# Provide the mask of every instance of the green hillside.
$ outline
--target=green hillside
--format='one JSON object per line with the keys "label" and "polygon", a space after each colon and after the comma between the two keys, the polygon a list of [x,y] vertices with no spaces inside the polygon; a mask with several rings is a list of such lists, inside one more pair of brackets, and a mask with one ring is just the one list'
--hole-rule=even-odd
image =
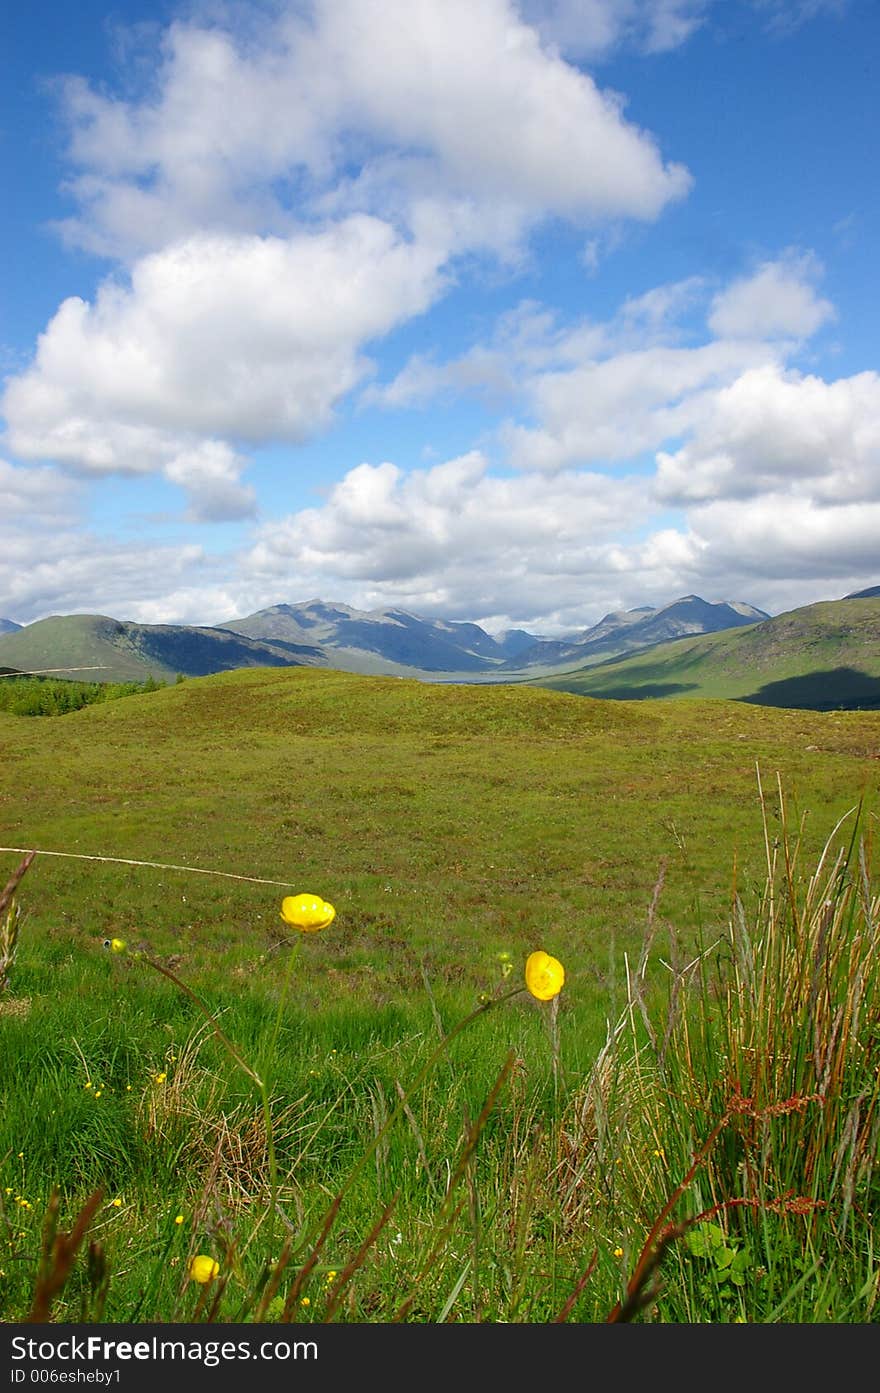
{"label": "green hillside", "polygon": [[314,661],[314,650],[290,645],[283,652],[242,635],[218,629],[168,625],[140,625],[98,615],[55,616],[36,622],[16,632],[0,636],[0,664],[23,671],[63,670],[65,676],[111,682],[142,681],[151,678],[161,682],[174,681],[178,673],[193,676],[251,666],[287,666]]}
{"label": "green hillside", "polygon": [[[345,989],[370,988],[383,994],[419,979],[416,952],[425,952],[450,981],[479,975],[493,951],[543,937],[577,956],[595,990],[605,990],[618,947],[637,942],[660,861],[668,859],[667,910],[684,927],[727,915],[732,857],[760,876],[761,841],[756,762],[772,787],[778,773],[800,805],[813,809],[818,832],[876,782],[880,716],[794,712],[720,702],[605,702],[524,686],[477,688],[309,669],[251,669],[199,679],[38,722],[0,714],[0,844],[179,864],[306,885],[339,900],[348,931],[315,948],[339,968]],[[275,891],[237,882],[46,858],[31,872],[32,913],[48,933],[89,941],[138,926],[166,950],[198,955],[262,944],[275,916]]]}
{"label": "green hillside", "polygon": [[634,657],[536,680],[536,685],[565,692],[624,700],[652,698],[723,698],[764,705],[819,710],[880,708],[880,597],[817,603],[744,628],[668,642]]}

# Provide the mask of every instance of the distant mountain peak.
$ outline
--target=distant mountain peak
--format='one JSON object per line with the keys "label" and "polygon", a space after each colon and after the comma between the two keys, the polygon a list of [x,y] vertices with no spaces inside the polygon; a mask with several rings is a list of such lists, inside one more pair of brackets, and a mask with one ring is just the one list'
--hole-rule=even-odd
{"label": "distant mountain peak", "polygon": [[279,602],[256,613],[209,626],[135,624],[100,615],[56,616],[23,628],[12,621],[0,621],[0,661],[17,668],[16,655],[33,667],[73,663],[89,666],[98,660],[112,680],[141,673],[201,675],[238,666],[319,666],[376,675],[423,676],[457,680],[506,680],[512,673],[564,667],[573,663],[593,662],[648,648],[674,637],[695,635],[752,623],[768,616],[743,603],[707,602],[697,595],[684,595],[659,609],[646,605],[608,614],[590,629],[554,641],[515,627],[493,636],[473,621],[421,617],[399,607],[364,611],[342,602],[314,598],[298,603]]}

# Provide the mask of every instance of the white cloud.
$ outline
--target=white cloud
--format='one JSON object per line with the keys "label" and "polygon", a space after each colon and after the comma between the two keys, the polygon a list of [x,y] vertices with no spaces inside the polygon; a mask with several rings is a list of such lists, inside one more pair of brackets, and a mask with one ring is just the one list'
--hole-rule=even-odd
{"label": "white cloud", "polygon": [[773,613],[806,602],[839,597],[875,578],[880,502],[825,508],[812,499],[778,492],[748,500],[720,500],[694,506],[680,526],[662,525],[641,478],[615,479],[568,470],[551,476],[492,477],[482,456],[475,452],[431,469],[406,474],[394,464],[361,465],[349,471],[322,508],[306,510],[260,529],[254,549],[240,561],[252,602],[261,591],[267,604],[319,594],[369,609],[397,605],[422,615],[475,620],[494,630],[517,624],[549,636],[569,634],[599,619],[606,610],[664,603],[691,592],[710,600],[743,600]]}
{"label": "white cloud", "polygon": [[[47,459],[86,475],[163,473],[190,493],[190,519],[247,516],[254,501],[242,477],[246,447],[279,440],[300,442],[331,425],[336,405],[370,374],[369,346],[432,305],[450,282],[460,253],[486,246],[507,257],[540,219],[559,215],[587,224],[607,218],[653,218],[691,184],[684,169],[664,162],[651,136],[626,120],[621,102],[546,47],[508,0],[317,0],[233,17],[231,24],[176,22],[164,33],[161,60],[151,90],[130,101],[100,92],[76,77],[62,84],[76,172],[68,187],[81,208],[65,232],[77,244],[127,260],[128,269],[103,281],[92,301],[66,299],[41,335],[31,367],[7,379],[3,402],[9,449],[23,460]],[[494,363],[474,359],[462,377],[489,381]]]}
{"label": "white cloud", "polygon": [[561,331],[537,306],[523,306],[520,325],[514,317],[492,343],[446,365],[414,360],[390,385],[371,388],[372,399],[395,404],[427,399],[432,391],[477,385],[484,390],[492,382],[519,396],[521,408],[534,424],[511,418],[502,425],[499,436],[514,467],[548,473],[581,465],[608,466],[659,450],[669,441],[686,440],[714,416],[717,393],[751,370],[767,368],[791,355],[799,340],[812,334],[834,311],[829,302],[819,299],[812,284],[820,270],[813,257],[786,255],[716,293],[708,306],[709,340],[695,344],[696,318],[710,291],[705,279],[692,277],[630,297],[608,323],[583,322]]}
{"label": "white cloud", "polygon": [[486,460],[478,451],[430,468],[406,473],[392,463],[358,465],[347,473],[321,508],[302,510],[291,517],[262,527],[244,568],[255,577],[286,592],[305,574],[312,589],[328,595],[336,587],[366,607],[394,601],[418,612],[456,617],[464,615],[514,613],[517,607],[531,606],[530,615],[583,605],[584,587],[607,573],[615,534],[634,526],[646,517],[644,491],[638,480],[613,480],[585,473],[558,475],[549,481],[535,475],[504,478],[490,475]]}
{"label": "white cloud", "polygon": [[73,501],[78,492],[73,482],[62,477],[51,467],[28,468],[15,466],[0,458],[0,534],[6,547],[22,529],[49,531],[69,519]]}
{"label": "white cloud", "polygon": [[681,46],[703,22],[713,0],[523,0],[521,7],[524,17],[536,26],[544,38],[556,44],[568,55],[590,59],[605,56],[620,45],[632,46],[647,53],[663,52]]}
{"label": "white cloud", "polygon": [[176,618],[173,596],[178,579],[185,576],[194,588],[204,589],[214,564],[207,562],[200,548],[190,545],[178,546],[141,542],[136,546],[97,535],[70,525],[50,530],[20,530],[6,537],[0,529],[0,616],[25,624],[52,614],[99,613],[123,620],[138,619],[152,601],[168,619]]}
{"label": "white cloud", "polygon": [[543,424],[533,428],[508,423],[501,434],[516,468],[549,472],[587,463],[598,465],[634,459],[645,452],[658,449],[667,439],[689,435],[711,408],[715,390],[749,364],[771,356],[771,351],[763,345],[717,342],[694,348],[656,348],[617,354],[605,360],[571,370],[540,375],[528,385],[532,411]]}
{"label": "white cloud", "polygon": [[791,34],[805,23],[824,15],[835,17],[843,15],[851,0],[751,0],[751,4],[758,14],[764,17],[766,27],[771,31],[781,35]]}
{"label": "white cloud", "polygon": [[872,371],[831,382],[769,365],[748,371],[717,393],[694,437],[675,453],[658,455],[657,494],[664,503],[681,505],[721,498],[747,499],[766,491],[812,500],[817,507],[830,508],[880,499],[880,377]]}
{"label": "white cloud", "polygon": [[641,295],[627,298],[618,313],[607,323],[585,320],[561,328],[551,310],[534,301],[524,301],[500,317],[488,344],[476,344],[459,358],[442,363],[428,355],[416,353],[390,383],[370,383],[362,392],[360,402],[391,407],[421,405],[442,394],[476,392],[497,403],[506,397],[525,396],[530,410],[540,413],[538,398],[545,383],[551,393],[553,383],[565,382],[567,373],[605,365],[630,353],[634,356],[682,337],[674,319],[692,306],[704,291],[704,281],[694,276],[683,281],[657,287]]}
{"label": "white cloud", "polygon": [[[524,17],[538,29],[542,36],[570,57],[596,61],[611,56],[622,47],[649,54],[665,52],[680,47],[699,29],[717,18],[722,24],[733,7],[731,0],[521,0],[520,8]],[[791,34],[803,24],[821,15],[840,16],[845,12],[850,0],[743,0],[754,10],[766,29],[780,36]]]}
{"label": "white cloud", "polygon": [[764,262],[756,272],[733,283],[714,298],[708,321],[710,329],[720,337],[760,339],[788,338],[801,339],[810,337],[825,323],[834,317],[834,309],[830,302],[817,296],[812,281],[822,273],[814,257],[790,254],[780,260]]}
{"label": "white cloud", "polygon": [[254,488],[240,484],[240,476],[245,462],[222,441],[205,440],[193,449],[182,451],[169,461],[164,472],[169,481],[182,487],[190,497],[189,518],[194,521],[212,522],[234,520],[254,515],[256,508],[256,498]]}
{"label": "white cloud", "polygon": [[172,478],[181,471],[172,461],[199,448],[202,435],[257,442],[274,439],[300,440],[329,423],[335,405],[369,369],[361,345],[426,307],[438,288],[437,265],[429,253],[401,240],[386,223],[357,215],[329,229],[289,238],[195,237],[138,261],[128,284],[107,280],[91,305],[79,299],[66,300],[40,338],[34,363],[25,373],[8,380],[3,403],[11,448],[23,458],[51,458],[89,473],[142,473],[164,467]]}
{"label": "white cloud", "polygon": [[104,96],[77,78],[61,88],[72,129],[71,156],[79,171],[68,186],[83,210],[65,225],[68,238],[95,251],[136,254],[203,230],[284,232],[342,180],[354,210],[387,214],[390,206],[423,236],[429,223],[458,246],[508,240],[529,221],[552,214],[591,220],[625,216],[653,220],[668,202],[687,194],[691,178],[679,164],[665,164],[651,136],[625,120],[619,97],[601,93],[591,78],[542,46],[537,31],[523,23],[509,0],[387,0],[315,0],[309,7],[286,6],[246,43],[221,26],[175,23],[167,32],[155,91],[138,103]]}
{"label": "white cloud", "polygon": [[691,530],[714,568],[727,569],[762,583],[762,578],[785,581],[826,579],[825,598],[833,598],[826,585],[833,577],[876,575],[878,564],[877,538],[880,534],[880,497],[869,501],[844,503],[833,509],[817,505],[811,497],[793,497],[787,492],[768,492],[759,497],[744,500],[728,499],[713,502],[691,513]]}

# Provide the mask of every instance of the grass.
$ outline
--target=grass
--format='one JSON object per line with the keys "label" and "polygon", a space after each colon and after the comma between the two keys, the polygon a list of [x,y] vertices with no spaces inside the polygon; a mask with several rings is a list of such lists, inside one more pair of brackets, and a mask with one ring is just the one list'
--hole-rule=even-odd
{"label": "grass", "polygon": [[[4,1227],[0,1317],[75,1320],[518,1321],[867,1321],[875,1319],[878,975],[876,969],[877,896],[870,866],[880,720],[870,713],[811,714],[714,703],[604,703],[530,689],[459,689],[331,672],[227,674],[37,722],[3,718],[2,845],[44,848],[8,897],[6,971],[0,1011],[7,1103],[0,1125]],[[337,905],[337,920],[320,934],[297,936],[277,915],[284,888],[316,890]],[[539,946],[566,964],[561,996],[541,1004],[522,989],[522,963]],[[219,1276],[205,1287],[186,1279],[193,1253],[215,1258]]]}

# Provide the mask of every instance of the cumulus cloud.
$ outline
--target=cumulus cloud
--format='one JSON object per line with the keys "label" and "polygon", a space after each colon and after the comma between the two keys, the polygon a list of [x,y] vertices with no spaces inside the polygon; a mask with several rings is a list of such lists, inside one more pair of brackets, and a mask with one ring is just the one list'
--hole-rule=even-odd
{"label": "cumulus cloud", "polygon": [[240,475],[245,462],[222,441],[207,440],[199,443],[195,448],[182,451],[173,457],[165,467],[165,478],[184,489],[190,499],[189,520],[200,522],[215,522],[236,520],[256,513],[256,497],[254,488],[241,484]]}
{"label": "cumulus cloud", "polygon": [[390,384],[371,386],[369,399],[393,406],[427,400],[434,391],[475,388],[517,394],[520,411],[535,423],[527,425],[511,416],[499,430],[509,461],[517,468],[548,473],[579,466],[608,467],[663,448],[669,440],[686,440],[714,415],[716,394],[748,371],[783,362],[835,312],[829,301],[820,299],[813,284],[822,271],[812,257],[786,254],[710,296],[710,285],[699,276],[657,287],[626,300],[616,315],[604,324],[586,321],[561,329],[534,305],[523,306],[520,319],[511,317],[493,341],[446,365],[417,357]]}
{"label": "cumulus cloud", "polygon": [[386,223],[357,215],[336,226],[287,239],[196,236],[139,261],[128,284],[106,281],[92,305],[80,299],[66,300],[41,336],[32,368],[8,382],[4,402],[12,449],[24,457],[48,456],[92,471],[152,469],[180,433],[207,433],[247,440],[300,439],[329,422],[333,406],[367,371],[360,345],[426,307],[436,290],[438,265],[430,253],[401,240]]}
{"label": "cumulus cloud", "polygon": [[401,602],[417,612],[449,616],[512,613],[519,607],[531,606],[531,614],[583,603],[583,587],[614,565],[615,535],[647,517],[644,491],[637,480],[614,480],[585,473],[559,475],[551,481],[534,476],[501,477],[490,474],[486,457],[475,451],[435,466],[406,473],[392,462],[354,467],[332,490],[325,504],[262,527],[246,568],[263,582],[282,587],[305,573],[325,588],[336,584],[371,604]]}
{"label": "cumulus cloud", "polygon": [[[838,581],[855,589],[871,572],[870,527],[851,528],[851,507],[861,500],[872,520],[880,491],[880,378],[869,372],[829,383],[785,364],[797,338],[814,332],[832,311],[815,293],[816,263],[788,254],[716,293],[698,277],[627,300],[613,320],[561,326],[543,307],[528,301],[506,317],[491,340],[448,364],[417,357],[389,384],[370,388],[371,400],[400,407],[444,390],[497,391],[524,405],[539,424],[527,427],[511,419],[501,435],[518,474],[494,477],[480,452],[409,475],[392,463],[352,468],[320,509],[306,510],[262,530],[249,562],[262,577],[322,577],[365,606],[404,599],[416,611],[470,617],[506,614],[511,621],[570,631],[594,595],[615,591],[621,604],[661,603],[690,591],[772,607],[789,601],[793,577],[815,583],[818,598],[828,598]],[[753,307],[762,294],[772,308],[758,327]],[[692,341],[702,308],[704,342]],[[770,548],[774,559],[761,576],[761,558]]]}
{"label": "cumulus cloud", "polygon": [[[532,300],[502,318],[491,335],[448,361],[421,351],[388,382],[374,381],[376,345],[429,309],[489,253],[516,265],[542,221],[566,218],[590,248],[623,219],[652,220],[690,189],[690,175],[628,116],[625,102],[568,59],[599,59],[622,47],[654,53],[680,46],[708,18],[713,0],[280,0],[270,5],[222,7],[168,27],[148,86],[122,97],[72,77],[59,86],[69,128],[73,216],[62,227],[68,242],[118,262],[90,299],[66,299],[40,336],[31,366],[8,377],[3,401],[9,450],[35,467],[0,465],[0,534],[6,545],[0,589],[17,608],[9,617],[95,607],[148,621],[212,622],[316,591],[369,608],[391,603],[440,617],[496,617],[564,633],[589,621],[591,606],[628,607],[692,590],[769,605],[795,575],[843,576],[843,538],[861,539],[878,503],[878,380],[870,372],[831,383],[792,369],[794,355],[835,313],[818,289],[822,268],[809,254],[787,251],[723,288],[695,276],[631,296],[608,321],[567,322]],[[127,547],[74,529],[73,500],[109,475],[159,476],[182,491],[190,522],[254,521],[257,496],[246,475],[252,450],[279,441],[300,444],[332,426],[341,405],[359,395],[361,405],[399,409],[474,392],[508,419],[488,445],[427,469],[366,461],[348,468],[320,505],[255,528],[240,556],[210,557],[196,547]],[[769,547],[778,563],[762,595],[738,589],[758,581],[757,558]],[[802,0],[797,16],[832,8],[830,0]],[[785,537],[783,501],[800,535]],[[765,18],[785,8],[767,0]]]}
{"label": "cumulus cloud", "polygon": [[648,53],[664,52],[681,46],[704,21],[713,0],[523,0],[521,7],[524,17],[536,26],[542,35],[568,55],[593,59],[603,57],[619,46],[626,45]]}
{"label": "cumulus cloud", "polygon": [[746,499],[767,491],[811,499],[820,509],[880,499],[880,377],[871,371],[829,383],[813,375],[805,376],[772,364],[747,371],[716,394],[698,432],[679,451],[658,455],[657,494],[664,503],[681,505],[715,499]]}
{"label": "cumulus cloud", "polygon": [[877,539],[880,522],[880,497],[857,503],[843,503],[833,510],[820,506],[809,496],[793,497],[787,492],[768,492],[758,498],[712,501],[691,514],[693,544],[711,558],[713,566],[761,581],[762,576],[774,580],[808,579],[872,575],[877,569]]}
{"label": "cumulus cloud", "polygon": [[528,385],[533,412],[543,424],[533,428],[510,423],[501,432],[512,462],[517,468],[550,472],[580,464],[616,463],[658,448],[666,439],[688,435],[711,408],[716,388],[755,360],[770,356],[770,349],[760,344],[741,345],[722,341],[693,348],[660,347],[622,354],[572,370],[541,375]]}
{"label": "cumulus cloud", "polygon": [[202,230],[282,232],[341,184],[359,212],[386,212],[390,184],[400,216],[426,227],[425,201],[435,227],[446,221],[445,234],[484,241],[498,234],[498,204],[521,222],[554,214],[590,219],[625,216],[651,219],[690,188],[690,176],[679,164],[665,163],[652,137],[625,119],[619,97],[602,93],[591,78],[542,45],[538,31],[523,22],[510,0],[420,0],[315,0],[308,6],[285,5],[245,42],[230,28],[178,22],[167,30],[155,91],[139,102],[108,96],[73,78],[62,89],[77,173],[68,185],[82,211],[64,225],[68,238],[95,251],[137,253]]}
{"label": "cumulus cloud", "polygon": [[9,545],[15,533],[20,533],[22,528],[47,532],[69,519],[72,506],[78,491],[72,481],[66,479],[51,467],[18,467],[0,458],[0,532],[4,545]]}
{"label": "cumulus cloud", "polygon": [[241,560],[252,600],[259,591],[274,601],[318,593],[367,609],[400,606],[422,615],[476,620],[492,631],[517,624],[549,636],[573,633],[610,610],[665,602],[695,592],[710,600],[745,600],[773,613],[812,600],[834,598],[862,585],[874,573],[880,500],[828,510],[811,498],[778,492],[750,499],[723,499],[694,505],[678,525],[664,525],[641,477],[617,479],[576,471],[500,478],[490,475],[484,456],[473,453],[409,475],[391,462],[352,468],[320,508],[308,509],[260,528],[254,548]]}
{"label": "cumulus cloud", "polygon": [[50,467],[19,467],[0,461],[0,616],[25,624],[54,613],[90,612],[113,613],[115,617],[134,617],[135,608],[150,596],[165,602],[168,586],[185,573],[197,584],[203,582],[213,563],[207,562],[201,549],[193,545],[173,546],[147,542],[136,547],[91,533],[84,521],[84,491],[81,485]]}
{"label": "cumulus cloud", "polygon": [[817,297],[813,282],[822,272],[814,257],[789,255],[780,260],[765,262],[752,274],[736,281],[718,294],[713,301],[708,321],[710,329],[720,337],[747,338],[808,338],[835,315],[830,301]]}
{"label": "cumulus cloud", "polygon": [[653,218],[691,185],[686,170],[665,162],[650,135],[627,121],[621,101],[547,47],[507,0],[393,0],[315,0],[248,13],[249,23],[175,22],[165,31],[155,81],[138,97],[113,96],[73,77],[61,84],[75,172],[68,187],[80,211],[63,229],[72,242],[124,262],[91,299],[66,299],[40,336],[31,366],[8,379],[2,402],[10,451],[24,460],[46,459],[86,475],[159,473],[186,488],[194,521],[248,516],[254,497],[242,479],[247,448],[274,441],[301,442],[331,426],[336,406],[371,374],[370,346],[435,303],[455,275],[456,257],[487,246],[504,255],[540,220],[557,215],[588,223],[606,218]]}

